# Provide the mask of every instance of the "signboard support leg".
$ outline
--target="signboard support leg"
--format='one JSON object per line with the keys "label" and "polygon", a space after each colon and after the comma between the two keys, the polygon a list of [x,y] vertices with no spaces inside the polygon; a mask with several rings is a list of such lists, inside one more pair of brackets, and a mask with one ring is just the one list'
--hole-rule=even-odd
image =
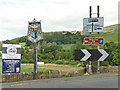
{"label": "signboard support leg", "polygon": [[[97,73],[100,73],[100,63],[101,62],[97,61]],[[99,4],[97,7],[97,16],[99,19],[100,14],[99,9]],[[99,39],[99,32],[97,32],[97,35]],[[98,44],[97,49],[99,49],[99,45]]]}
{"label": "signboard support leg", "polygon": [[[92,61],[89,61],[89,73],[92,73],[92,67],[91,67]],[[91,18],[92,17],[92,6],[90,6],[90,16],[89,16]],[[92,49],[92,46],[91,45],[89,45],[89,49]],[[91,38],[91,34],[92,34],[90,31],[89,36]],[[93,26],[92,26],[92,29],[93,29]],[[93,24],[92,24],[93,25]],[[92,30],[93,31],[93,30]]]}
{"label": "signboard support leg", "polygon": [[[89,61],[89,73],[92,73],[92,66],[91,68],[92,61]],[[92,49],[92,47],[93,46],[89,45],[89,48]],[[91,32],[89,34],[91,39]]]}
{"label": "signboard support leg", "polygon": [[34,69],[35,79],[37,79],[37,43],[34,43]]}
{"label": "signboard support leg", "polygon": [[[97,61],[97,73],[100,73],[100,63],[101,62]],[[99,39],[99,32],[97,34]],[[99,45],[98,44],[97,49],[99,49]]]}

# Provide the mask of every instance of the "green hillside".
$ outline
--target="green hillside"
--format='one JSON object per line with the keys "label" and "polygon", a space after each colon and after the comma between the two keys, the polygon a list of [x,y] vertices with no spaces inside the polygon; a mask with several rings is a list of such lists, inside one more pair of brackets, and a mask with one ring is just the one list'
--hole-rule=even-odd
{"label": "green hillside", "polygon": [[[66,31],[62,31],[60,32],[43,32],[44,40],[42,40],[47,42],[47,43],[51,42],[55,42],[59,45],[71,44],[75,44],[77,42],[83,43],[84,36],[85,37],[89,37],[89,34],[88,33],[84,33],[81,31],[77,31],[73,33],[73,31],[71,32]],[[112,42],[118,43],[118,24],[114,24],[116,25],[112,25],[110,26],[104,27],[104,33],[100,33],[100,37],[103,37],[104,39],[104,43],[114,41]],[[10,40],[6,40],[2,42],[5,43],[11,43],[16,44],[14,43],[18,44],[19,43],[23,46],[30,46],[31,44],[31,42],[27,41],[27,37],[25,36],[17,38]],[[92,33],[92,37],[97,37],[97,34],[96,33]]]}

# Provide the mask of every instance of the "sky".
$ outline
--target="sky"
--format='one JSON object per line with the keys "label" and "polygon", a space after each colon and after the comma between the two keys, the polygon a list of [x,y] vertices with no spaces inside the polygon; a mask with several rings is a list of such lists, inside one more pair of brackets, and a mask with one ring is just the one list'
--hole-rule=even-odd
{"label": "sky", "polygon": [[[89,6],[92,6],[92,13],[97,13],[97,5],[101,6],[100,7],[100,17],[104,17],[104,26],[108,26],[110,25],[117,24],[118,22],[118,4],[119,0],[0,0],[0,12],[1,10],[0,19],[0,33],[1,33],[0,37],[0,41],[7,40],[27,35],[28,27],[28,21],[32,21],[35,17],[37,21],[40,21],[41,19],[42,31],[45,32],[64,31],[79,31],[83,30],[83,18],[89,18]],[[91,16],[95,17],[98,15],[94,14]]]}

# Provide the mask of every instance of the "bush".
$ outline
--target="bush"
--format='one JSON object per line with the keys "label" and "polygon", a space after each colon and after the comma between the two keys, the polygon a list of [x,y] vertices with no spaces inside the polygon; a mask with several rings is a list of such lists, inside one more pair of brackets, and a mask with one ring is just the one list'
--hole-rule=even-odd
{"label": "bush", "polygon": [[76,65],[79,64],[75,61],[70,61],[69,64],[72,65]]}
{"label": "bush", "polygon": [[68,65],[69,63],[69,61],[64,61],[63,63],[64,65]]}
{"label": "bush", "polygon": [[63,64],[63,61],[62,60],[59,60],[55,61],[55,64]]}
{"label": "bush", "polygon": [[100,64],[100,66],[109,66],[109,62],[107,61],[101,61]]}
{"label": "bush", "polygon": [[80,67],[85,67],[85,62],[80,62],[80,64],[79,62],[77,66]]}

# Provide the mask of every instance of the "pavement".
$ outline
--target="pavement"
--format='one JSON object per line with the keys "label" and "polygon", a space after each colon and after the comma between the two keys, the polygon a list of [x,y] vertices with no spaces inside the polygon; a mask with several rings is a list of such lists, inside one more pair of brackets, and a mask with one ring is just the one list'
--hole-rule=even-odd
{"label": "pavement", "polygon": [[22,81],[14,82],[6,83],[2,83],[2,88],[118,88],[118,73],[107,73],[103,74],[100,74],[88,75],[73,77],[58,78],[48,79],[34,80]]}

